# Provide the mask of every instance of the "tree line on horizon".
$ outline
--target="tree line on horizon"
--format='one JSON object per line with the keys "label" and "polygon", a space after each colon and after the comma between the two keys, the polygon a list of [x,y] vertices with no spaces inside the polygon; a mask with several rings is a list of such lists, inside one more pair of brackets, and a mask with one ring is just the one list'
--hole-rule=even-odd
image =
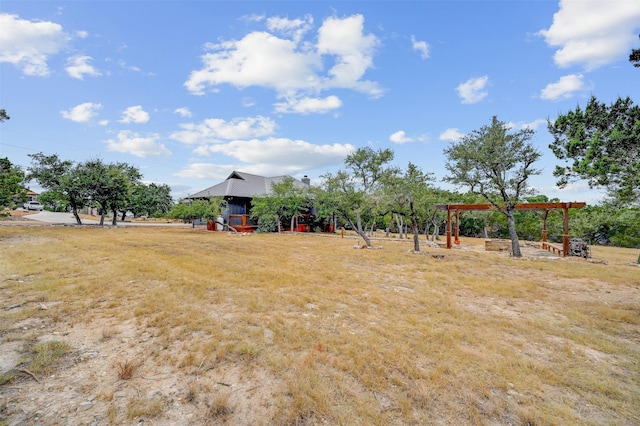
{"label": "tree line on horizon", "polygon": [[[502,233],[512,240],[513,256],[520,257],[518,234],[523,235],[523,213],[514,211],[519,202],[532,200],[535,195],[527,184],[530,177],[542,173],[534,167],[541,154],[530,142],[534,132],[530,129],[514,131],[494,116],[490,124],[473,131],[445,148],[446,168],[449,173],[444,179],[467,193],[447,192],[434,186],[435,177],[410,162],[405,169],[390,165],[395,154],[389,149],[360,148],[346,157],[343,169],[323,176],[323,183],[303,194],[290,180],[274,185],[272,194],[254,199],[253,213],[261,230],[278,229],[283,218],[290,219],[309,208],[310,201],[319,217],[335,216],[358,233],[368,247],[372,245],[368,233],[375,226],[394,227],[400,231],[409,228],[414,237],[414,250],[419,251],[419,234],[438,229],[437,204],[468,202],[489,202],[503,219]],[[601,205],[585,209],[573,217],[590,216],[584,223],[592,227],[578,231],[599,241],[628,246],[640,246],[640,108],[627,97],[607,105],[592,97],[584,109],[580,107],[561,115],[547,126],[554,139],[550,147],[562,164],[553,171],[559,188],[579,179],[587,180],[591,187],[606,188],[609,199]],[[0,160],[0,209],[17,203],[26,196],[24,183],[35,179],[46,191],[40,198],[53,210],[71,210],[80,225],[79,210],[84,207],[99,208],[102,226],[106,212],[111,212],[115,225],[118,213],[129,211],[133,214],[193,218],[197,215],[217,217],[221,200],[210,203],[173,203],[168,185],[142,184],[140,170],[125,163],[104,164],[99,158],[77,163],[51,155],[31,154],[32,164],[26,173],[6,158]],[[463,233],[474,228],[471,222],[487,223],[485,213],[465,214]],[[2,109],[1,122],[10,119]]]}

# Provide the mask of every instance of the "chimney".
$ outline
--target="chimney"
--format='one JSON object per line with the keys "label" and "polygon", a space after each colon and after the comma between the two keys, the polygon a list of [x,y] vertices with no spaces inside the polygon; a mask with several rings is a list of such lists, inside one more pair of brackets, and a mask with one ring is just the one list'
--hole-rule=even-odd
{"label": "chimney", "polygon": [[310,185],[310,180],[307,175],[303,175],[305,176],[301,179],[302,183],[307,184],[305,185]]}

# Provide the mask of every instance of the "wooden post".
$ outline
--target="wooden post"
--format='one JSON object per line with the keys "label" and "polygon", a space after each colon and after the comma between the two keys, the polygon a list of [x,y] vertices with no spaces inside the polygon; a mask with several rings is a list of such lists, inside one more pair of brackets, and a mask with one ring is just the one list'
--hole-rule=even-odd
{"label": "wooden post", "polygon": [[563,203],[563,208],[562,206],[563,212],[563,257],[566,257],[570,255],[569,229],[569,211],[566,203]]}
{"label": "wooden post", "polygon": [[447,229],[446,233],[447,237],[447,249],[451,249],[452,248],[451,239],[452,230],[451,221],[451,213],[449,208],[447,208]]}
{"label": "wooden post", "polygon": [[544,210],[543,219],[542,241],[543,242],[547,242],[548,238],[547,223],[547,219],[549,211],[550,210]]}
{"label": "wooden post", "polygon": [[457,246],[458,245],[460,244],[459,235],[459,223],[460,211],[458,210],[457,209],[455,213],[456,221],[455,234],[455,238],[454,242]]}

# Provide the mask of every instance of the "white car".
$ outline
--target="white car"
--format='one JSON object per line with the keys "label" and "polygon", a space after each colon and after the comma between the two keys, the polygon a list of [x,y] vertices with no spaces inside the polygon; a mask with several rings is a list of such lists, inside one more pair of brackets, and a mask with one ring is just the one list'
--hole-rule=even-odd
{"label": "white car", "polygon": [[30,201],[23,204],[23,209],[25,210],[29,210],[42,211],[44,207],[42,204],[37,201]]}

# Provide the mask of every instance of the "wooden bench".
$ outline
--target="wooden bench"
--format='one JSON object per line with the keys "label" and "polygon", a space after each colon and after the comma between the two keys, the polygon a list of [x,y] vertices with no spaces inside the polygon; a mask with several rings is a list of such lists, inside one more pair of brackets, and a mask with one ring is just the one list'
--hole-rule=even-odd
{"label": "wooden bench", "polygon": [[554,245],[547,242],[542,242],[541,248],[546,250],[552,252],[560,257],[563,257],[563,248]]}

